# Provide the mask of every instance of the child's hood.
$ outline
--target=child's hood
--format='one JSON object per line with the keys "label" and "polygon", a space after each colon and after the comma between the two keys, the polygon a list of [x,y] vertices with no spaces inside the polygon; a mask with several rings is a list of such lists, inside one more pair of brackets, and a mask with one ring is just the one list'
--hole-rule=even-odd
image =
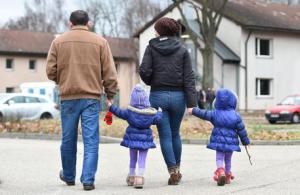
{"label": "child's hood", "polygon": [[235,94],[229,90],[225,89],[221,89],[217,91],[217,93],[215,103],[214,105],[217,110],[235,110],[237,105],[237,98]]}
{"label": "child's hood", "polygon": [[142,109],[140,109],[130,106],[128,106],[129,113],[128,122],[131,125],[140,129],[145,129],[149,128],[152,124],[155,117],[157,113],[157,111],[156,109],[151,107]]}

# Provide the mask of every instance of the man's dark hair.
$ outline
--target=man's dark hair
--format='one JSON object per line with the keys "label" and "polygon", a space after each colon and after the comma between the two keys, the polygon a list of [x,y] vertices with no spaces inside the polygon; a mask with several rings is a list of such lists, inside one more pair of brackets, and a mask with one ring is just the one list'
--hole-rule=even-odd
{"label": "man's dark hair", "polygon": [[77,11],[73,11],[70,16],[70,21],[73,25],[77,26],[75,25],[86,25],[88,23],[89,19],[88,13],[82,10],[75,10]]}

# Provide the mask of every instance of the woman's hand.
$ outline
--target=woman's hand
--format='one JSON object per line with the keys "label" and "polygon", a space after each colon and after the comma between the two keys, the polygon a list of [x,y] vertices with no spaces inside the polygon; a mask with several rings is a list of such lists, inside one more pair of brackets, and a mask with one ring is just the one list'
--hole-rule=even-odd
{"label": "woman's hand", "polygon": [[111,99],[107,99],[106,103],[109,108],[112,106],[113,102],[113,100]]}
{"label": "woman's hand", "polygon": [[192,115],[193,108],[187,108],[189,116],[190,115]]}

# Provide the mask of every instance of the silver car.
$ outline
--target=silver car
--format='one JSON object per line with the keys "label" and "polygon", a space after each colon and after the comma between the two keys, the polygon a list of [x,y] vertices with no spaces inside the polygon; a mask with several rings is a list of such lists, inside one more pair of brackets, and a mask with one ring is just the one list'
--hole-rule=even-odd
{"label": "silver car", "polygon": [[56,104],[46,97],[32,94],[14,93],[0,94],[0,121],[15,120],[28,120],[51,119],[55,119],[59,118],[60,114],[58,106]]}

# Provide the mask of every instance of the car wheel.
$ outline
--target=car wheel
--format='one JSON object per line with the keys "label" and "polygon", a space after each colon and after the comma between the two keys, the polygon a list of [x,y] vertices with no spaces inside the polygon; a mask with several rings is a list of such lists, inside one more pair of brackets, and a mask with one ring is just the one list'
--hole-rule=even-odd
{"label": "car wheel", "polygon": [[294,123],[299,123],[300,121],[300,117],[298,113],[294,113],[292,116],[291,122]]}
{"label": "car wheel", "polygon": [[42,120],[48,119],[52,119],[53,118],[51,114],[49,113],[43,113],[40,118]]}
{"label": "car wheel", "polygon": [[271,124],[275,124],[276,122],[276,120],[269,120],[270,125]]}

